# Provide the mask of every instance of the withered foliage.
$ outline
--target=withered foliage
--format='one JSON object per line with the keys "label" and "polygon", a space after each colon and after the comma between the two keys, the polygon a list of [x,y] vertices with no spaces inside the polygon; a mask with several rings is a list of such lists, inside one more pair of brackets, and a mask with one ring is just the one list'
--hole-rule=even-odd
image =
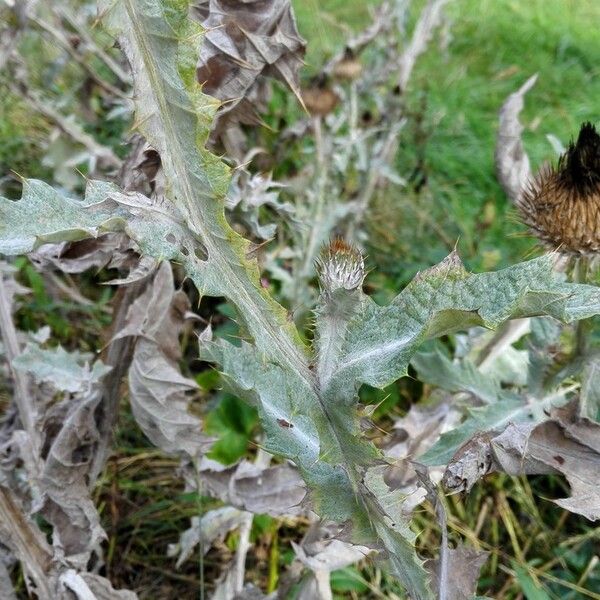
{"label": "withered foliage", "polygon": [[206,31],[199,48],[197,79],[202,84],[204,92],[219,99],[222,103],[213,126],[214,130],[218,136],[233,123],[260,124],[260,113],[265,111],[269,97],[269,79],[275,79],[287,85],[295,95],[299,97],[299,70],[302,65],[306,43],[299,34],[289,0],[253,0],[241,2],[237,0],[205,0],[195,4],[195,13]]}

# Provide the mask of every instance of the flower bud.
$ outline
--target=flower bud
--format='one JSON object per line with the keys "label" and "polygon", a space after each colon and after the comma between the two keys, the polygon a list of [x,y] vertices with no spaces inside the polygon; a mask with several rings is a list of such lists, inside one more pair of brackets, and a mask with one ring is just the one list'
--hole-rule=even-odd
{"label": "flower bud", "polygon": [[365,276],[364,261],[361,253],[357,248],[340,238],[336,238],[323,248],[317,261],[317,269],[321,288],[328,293],[332,293],[336,290],[343,289],[350,291],[359,288],[362,284]]}

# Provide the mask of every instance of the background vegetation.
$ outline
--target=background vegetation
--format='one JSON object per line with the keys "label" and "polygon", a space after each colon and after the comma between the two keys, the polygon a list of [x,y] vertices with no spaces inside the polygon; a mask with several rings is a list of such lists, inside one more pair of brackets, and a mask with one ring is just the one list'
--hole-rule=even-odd
{"label": "background vegetation", "polygon": [[[408,111],[415,117],[402,134],[397,170],[410,174],[406,188],[380,198],[368,216],[369,265],[377,273],[367,281],[384,298],[396,291],[418,271],[439,261],[457,244],[465,264],[473,270],[496,269],[535,254],[535,242],[525,234],[495,177],[493,157],[498,110],[505,98],[536,71],[539,81],[529,94],[522,119],[526,127],[524,140],[534,168],[558,156],[548,134],[565,145],[583,120],[597,121],[600,92],[600,4],[594,0],[454,0],[446,7],[452,24],[441,50],[433,45],[417,64],[406,99]],[[588,522],[534,496],[558,497],[566,485],[559,479],[544,477],[514,479],[497,474],[475,488],[468,498],[449,497],[450,529],[491,553],[480,582],[480,593],[501,599],[600,598],[600,531]],[[152,448],[124,411],[117,435],[117,447],[95,492],[108,535],[107,574],[114,584],[141,590],[144,598],[197,598],[203,579],[210,580],[236,548],[235,533],[195,564],[189,561],[177,572],[165,550],[187,526],[191,517],[211,507],[211,500],[186,492],[175,472],[178,462]],[[35,292],[18,315],[25,330],[48,322],[64,347],[86,349],[86,332],[108,322],[103,308],[111,293],[89,281],[90,307],[52,301],[37,273],[24,260],[19,263],[21,280]],[[41,147],[51,128],[42,116],[36,115],[12,92],[0,96],[0,174],[9,189],[11,169],[29,177],[48,177]],[[308,41],[306,80],[319,70],[325,59],[339,50],[350,31],[364,28],[373,2],[350,3],[344,0],[295,0],[300,32]],[[211,456],[228,463],[255,451],[253,440],[258,424],[254,411],[232,396],[215,392],[220,383],[213,372],[201,372],[196,379],[212,402],[206,428],[221,437]],[[274,590],[285,565],[294,558],[290,543],[301,535],[304,525],[266,517],[255,518],[248,567],[252,579]],[[372,562],[333,573],[332,584],[337,598],[396,598],[404,595]],[[428,395],[428,388],[407,378],[382,393],[365,391],[367,402],[385,401],[377,411],[377,425],[384,431],[415,402]],[[418,518],[420,548],[424,553],[438,533],[431,514],[423,511]],[[105,144],[116,144],[126,123],[102,119],[103,126],[91,132]],[[266,121],[274,123],[281,112],[293,110],[275,93]],[[68,76],[48,85],[70,102]]]}

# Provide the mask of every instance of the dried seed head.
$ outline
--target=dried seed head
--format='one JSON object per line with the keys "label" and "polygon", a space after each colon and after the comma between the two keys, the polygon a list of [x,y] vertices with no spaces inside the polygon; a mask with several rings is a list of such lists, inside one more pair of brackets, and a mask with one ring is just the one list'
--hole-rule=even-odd
{"label": "dried seed head", "polygon": [[567,254],[588,254],[600,252],[600,137],[591,123],[583,123],[576,143],[571,142],[566,152],[560,158],[556,168],[548,166],[543,167],[519,200],[518,207],[524,221],[541,241],[552,249]]}
{"label": "dried seed head", "polygon": [[336,78],[351,81],[356,79],[362,74],[362,66],[361,62],[350,54],[351,55],[345,57],[334,66],[332,73]]}
{"label": "dried seed head", "polygon": [[309,113],[313,116],[325,116],[333,111],[339,102],[340,98],[332,89],[323,84],[307,88],[301,89],[301,97]]}
{"label": "dried seed head", "polygon": [[364,261],[360,251],[340,238],[336,238],[322,248],[320,255],[316,261],[320,284],[324,291],[331,293],[338,289],[353,290],[359,288],[362,284],[365,276]]}

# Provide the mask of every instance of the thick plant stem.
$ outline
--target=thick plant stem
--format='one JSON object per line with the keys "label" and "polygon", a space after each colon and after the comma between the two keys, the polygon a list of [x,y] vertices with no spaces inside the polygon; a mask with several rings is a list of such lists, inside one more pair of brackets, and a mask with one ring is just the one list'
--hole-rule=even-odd
{"label": "thick plant stem", "polygon": [[314,261],[317,255],[320,245],[324,241],[318,238],[319,228],[315,225],[323,220],[326,203],[325,193],[328,176],[328,165],[324,143],[321,116],[315,116],[312,121],[315,140],[315,149],[317,157],[317,185],[316,196],[313,201],[308,222],[310,226],[304,246],[304,259],[301,264],[295,284],[295,302],[299,303],[300,288],[306,284],[311,275]]}
{"label": "thick plant stem", "polygon": [[12,361],[21,353],[15,327],[12,318],[9,300],[4,281],[0,275],[0,333],[5,345],[6,356],[14,379],[15,391],[14,397],[21,422],[27,434],[32,447],[34,460],[39,460],[39,437],[35,429],[35,420],[37,411],[28,388],[28,381],[25,374],[12,367]]}
{"label": "thick plant stem", "polygon": [[34,523],[26,517],[16,497],[10,490],[0,487],[0,533],[3,542],[23,564],[25,570],[35,585],[35,592],[40,600],[52,600],[55,596],[48,578],[48,574],[53,558],[52,552],[45,539],[44,535]]}
{"label": "thick plant stem", "polygon": [[[592,318],[579,320],[576,325],[575,342],[575,346],[573,356],[573,360],[583,357],[588,353],[589,347],[589,337],[592,327]],[[588,284],[589,274],[589,258],[581,256],[577,258],[574,270],[574,279],[576,283]]]}

